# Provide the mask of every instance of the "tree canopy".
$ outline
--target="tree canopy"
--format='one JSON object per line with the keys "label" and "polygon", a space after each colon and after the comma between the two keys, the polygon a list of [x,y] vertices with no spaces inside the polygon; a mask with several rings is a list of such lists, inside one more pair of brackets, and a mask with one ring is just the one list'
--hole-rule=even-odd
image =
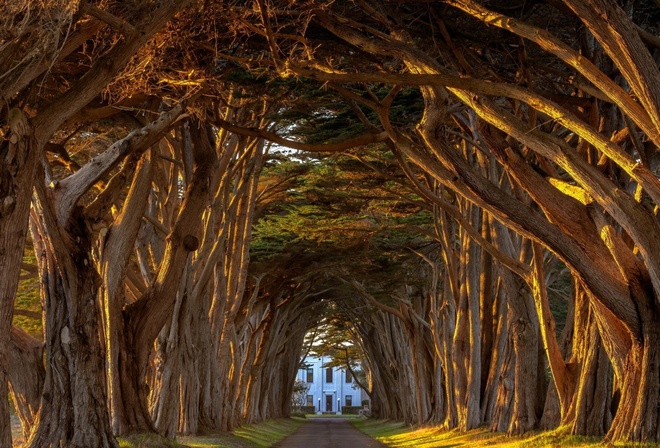
{"label": "tree canopy", "polygon": [[[109,1],[31,0],[5,3],[0,28],[0,363],[0,394],[11,395],[22,426],[25,446],[117,446],[116,435],[153,431],[164,437],[220,430],[288,414],[308,331],[324,334],[325,348],[352,369],[359,357],[374,416],[466,430],[482,425],[512,434],[563,425],[570,433],[603,436],[609,441],[660,441],[660,350],[660,244],[658,154],[660,119],[660,4],[653,0],[468,0],[246,1],[162,0]],[[12,446],[9,404],[0,401],[0,446]],[[342,339],[354,344],[342,353]]]}

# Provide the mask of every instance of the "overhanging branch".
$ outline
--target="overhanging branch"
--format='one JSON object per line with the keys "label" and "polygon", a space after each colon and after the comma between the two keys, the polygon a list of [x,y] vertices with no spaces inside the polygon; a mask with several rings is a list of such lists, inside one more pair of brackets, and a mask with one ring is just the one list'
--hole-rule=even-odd
{"label": "overhanging branch", "polygon": [[341,142],[320,144],[310,144],[299,142],[284,138],[272,132],[257,128],[237,126],[227,121],[220,119],[216,119],[214,123],[226,130],[236,134],[250,137],[261,138],[288,148],[304,151],[313,152],[325,152],[330,153],[335,152],[339,152],[373,143],[380,143],[388,140],[388,136],[386,132],[364,134]]}

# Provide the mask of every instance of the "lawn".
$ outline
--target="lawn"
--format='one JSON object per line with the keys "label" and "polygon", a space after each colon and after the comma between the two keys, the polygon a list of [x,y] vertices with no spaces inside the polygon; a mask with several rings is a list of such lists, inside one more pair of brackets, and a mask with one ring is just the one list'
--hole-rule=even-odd
{"label": "lawn", "polygon": [[626,447],[657,447],[657,444],[623,444],[605,445],[600,438],[576,436],[570,435],[565,427],[551,431],[535,432],[526,434],[522,436],[507,436],[501,433],[494,433],[485,428],[481,428],[465,432],[461,432],[454,430],[447,431],[436,427],[421,427],[415,428],[407,426],[400,422],[396,422],[377,420],[358,419],[352,421],[353,425],[368,435],[378,440],[389,447],[402,448],[419,448],[466,447],[532,448],[551,447],[601,447],[605,446]]}
{"label": "lawn", "polygon": [[152,434],[137,435],[126,438],[118,438],[121,448],[157,448],[161,447],[170,448],[254,448],[269,447],[288,436],[303,423],[305,419],[284,419],[272,420],[253,425],[248,425],[237,429],[230,433],[216,433],[203,436],[179,436],[176,441],[161,438]]}

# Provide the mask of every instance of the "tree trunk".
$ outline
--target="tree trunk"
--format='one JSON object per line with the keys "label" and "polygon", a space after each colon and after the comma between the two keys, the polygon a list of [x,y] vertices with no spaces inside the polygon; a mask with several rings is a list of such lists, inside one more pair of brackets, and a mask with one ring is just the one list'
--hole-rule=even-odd
{"label": "tree trunk", "polygon": [[504,297],[507,307],[506,326],[500,327],[506,338],[505,355],[499,380],[498,397],[493,421],[491,427],[494,431],[505,432],[512,434],[521,434],[533,428],[536,423],[537,349],[537,334],[538,326],[534,325],[535,317],[530,295],[522,280],[516,277],[509,271],[502,268],[500,274],[502,280]]}
{"label": "tree trunk", "polygon": [[[506,295],[500,285],[497,289],[495,312],[494,314],[497,318],[497,326],[494,332],[494,341],[489,373],[487,383],[484,394],[482,398],[482,408],[481,413],[483,422],[492,424],[490,428],[494,428],[495,421],[499,423],[498,415],[501,414],[501,406],[508,401],[507,396],[508,392],[507,388],[502,388],[500,384],[503,381],[510,381],[510,344],[507,330],[505,329],[509,327],[508,318]],[[506,431],[506,425],[503,425],[501,431]]]}
{"label": "tree trunk", "polygon": [[[479,286],[481,302],[480,307],[480,318],[482,330],[481,357],[482,362],[481,375],[481,389],[480,394],[483,398],[487,384],[492,359],[493,361],[494,334],[497,329],[497,322],[494,318],[493,305],[494,307],[494,295],[497,288],[493,278],[493,257],[487,251],[482,251],[481,257],[480,276],[480,286]],[[482,235],[486,241],[490,241],[491,235],[488,219],[483,219]]]}
{"label": "tree trunk", "polygon": [[395,340],[389,323],[390,319],[396,320],[396,318],[384,312],[380,311],[370,318],[371,322],[360,327],[360,332],[366,348],[365,353],[369,360],[370,369],[372,376],[371,384],[372,388],[371,403],[372,416],[383,419],[401,419],[410,414],[405,411],[402,403],[400,379],[403,375],[403,369],[393,369],[389,367],[397,356],[392,352],[397,352],[398,341]]}
{"label": "tree trunk", "polygon": [[201,380],[204,351],[201,347],[209,344],[210,336],[210,327],[208,319],[209,300],[208,288],[204,294],[188,296],[187,300],[192,302],[191,312],[184,310],[184,321],[181,325],[183,331],[179,338],[180,355],[181,359],[180,376],[180,402],[181,414],[179,420],[178,432],[182,434],[198,434],[200,426],[200,414]]}
{"label": "tree trunk", "polygon": [[100,312],[97,294],[100,284],[100,279],[91,262],[91,238],[86,234],[84,221],[79,217],[72,217],[66,236],[77,244],[68,244],[62,238],[61,232],[44,188],[38,186],[40,207],[34,234],[33,239],[38,257],[41,276],[47,282],[41,286],[45,312],[46,375],[39,413],[32,433],[26,446],[40,448],[45,446],[118,448],[118,444],[112,434],[107,407],[105,365],[100,337]]}
{"label": "tree trunk", "polygon": [[612,417],[610,409],[613,385],[612,383],[613,371],[602,344],[597,325],[594,319],[593,312],[583,291],[579,290],[576,294],[575,338],[573,344],[573,357],[571,361],[579,366],[579,377],[569,412],[563,423],[570,425],[571,433],[578,435],[603,436],[610,427]]}
{"label": "tree trunk", "polygon": [[495,389],[496,393],[492,414],[491,430],[498,432],[505,432],[509,426],[512,419],[512,412],[514,396],[515,380],[515,368],[516,356],[513,347],[513,340],[515,336],[508,333],[508,330],[505,334],[506,344],[504,352],[499,355],[502,359],[502,364],[497,376]]}
{"label": "tree trunk", "polygon": [[30,123],[24,113],[18,109],[12,109],[3,117],[0,122],[8,122],[10,130],[8,138],[0,143],[0,255],[0,311],[0,446],[11,446],[11,434],[9,404],[7,399],[10,361],[9,357],[11,330],[15,297],[18,285],[28,221],[33,182],[38,159],[38,150]]}
{"label": "tree trunk", "polygon": [[[198,235],[203,212],[207,208],[210,196],[210,179],[217,165],[217,157],[210,138],[209,130],[205,125],[189,131],[194,144],[182,150],[191,152],[194,163],[194,168],[175,221],[166,239],[166,247],[156,276],[152,284],[140,299],[125,307],[122,315],[126,345],[121,354],[120,367],[124,366],[120,377],[122,392],[136,394],[127,398],[136,402],[135,409],[141,414],[147,407],[149,391],[148,380],[153,344],[161,330],[171,319],[180,285],[191,253],[199,248]],[[140,414],[138,418],[143,419]]]}
{"label": "tree trunk", "polygon": [[[127,349],[124,323],[122,319],[122,310],[126,303],[125,290],[126,276],[130,259],[141,225],[151,188],[154,163],[150,159],[150,154],[145,154],[138,163],[129,192],[119,215],[101,240],[100,268],[103,282],[101,298],[103,305],[105,329],[105,341],[107,353],[108,391],[110,399],[111,420],[114,434],[123,435],[131,430],[154,431],[153,426],[147,412],[137,400],[137,372],[131,371],[130,364],[125,359],[131,355]],[[131,381],[125,378],[135,375]]]}
{"label": "tree trunk", "polygon": [[443,232],[443,255],[446,268],[442,297],[441,310],[442,323],[441,344],[442,361],[444,368],[444,381],[446,408],[446,412],[443,425],[446,429],[454,429],[458,424],[458,414],[456,402],[457,398],[455,385],[456,373],[453,362],[454,358],[454,349],[453,340],[456,329],[457,317],[457,298],[459,294],[459,276],[454,255],[454,237],[449,230],[453,227],[448,220],[444,219],[441,228]]}
{"label": "tree trunk", "polygon": [[[511,326],[511,337],[516,359],[514,372],[515,384],[512,415],[511,421],[506,432],[511,435],[521,434],[535,428],[538,421],[537,410],[539,406],[537,402],[538,396],[537,389],[543,389],[544,378],[538,378],[539,351],[538,344],[539,328],[530,291],[521,279],[515,278],[514,288],[515,297],[509,297],[509,306],[515,309],[510,318]],[[508,273],[512,278],[514,274]]]}
{"label": "tree trunk", "polygon": [[[196,312],[190,305],[188,296],[190,279],[190,273],[186,272],[183,276],[172,315],[170,324],[163,329],[158,339],[158,349],[154,363],[156,372],[154,380],[154,386],[151,391],[152,417],[155,426],[160,435],[169,438],[174,438],[179,427],[181,402],[181,393],[180,386],[183,348],[182,339],[187,329],[185,324],[189,313]],[[189,266],[185,271],[189,271]]]}
{"label": "tree trunk", "polygon": [[[555,428],[560,425],[562,416],[567,413],[562,411],[555,381],[551,381],[546,396],[542,417],[539,423],[539,429],[546,430]],[[575,299],[569,300],[568,309],[566,316],[565,324],[559,339],[559,349],[562,359],[567,358],[570,354],[574,331]],[[576,366],[572,365],[570,370],[576,370]]]}
{"label": "tree trunk", "polygon": [[[244,362],[251,364],[249,369],[241,369],[241,378],[239,381],[239,393],[236,402],[242,407],[241,416],[246,423],[253,423],[262,419],[264,415],[259,412],[260,395],[262,394],[261,385],[266,374],[264,370],[269,346],[271,343],[270,338],[275,319],[279,313],[274,298],[270,300],[270,305],[254,333],[249,336],[249,341],[246,348],[247,351]],[[253,344],[252,339],[258,335],[258,336]],[[254,351],[254,355],[250,354]]]}
{"label": "tree trunk", "polygon": [[[200,380],[201,384],[199,425],[201,430],[219,430],[222,426],[222,385],[220,364],[222,360],[218,359],[219,349],[219,337],[214,338],[213,328],[216,328],[220,335],[223,330],[222,321],[220,317],[224,317],[226,302],[221,300],[216,310],[218,318],[214,321],[213,316],[210,312],[210,302],[207,306],[206,311],[208,330],[210,336],[206,337],[202,336],[202,340],[198,342],[197,346],[200,351]],[[226,289],[221,286],[225,279],[222,265],[216,265],[214,269],[214,295]]]}
{"label": "tree trunk", "polygon": [[[459,303],[457,307],[456,327],[454,339],[454,362],[456,404],[458,409],[458,427],[462,430],[469,430],[477,427],[480,423],[481,360],[480,312],[479,278],[480,254],[477,244],[473,242],[467,234],[463,233],[461,240],[462,251],[460,256],[461,282]],[[479,211],[477,207],[471,206],[471,222],[476,223],[480,222]]]}
{"label": "tree trunk", "polygon": [[654,442],[660,440],[660,374],[660,343],[660,311],[655,298],[649,298],[646,302],[642,302],[639,311],[642,324],[642,339],[634,341],[625,362],[626,368],[626,373],[620,386],[620,400],[611,427],[606,436],[607,441]]}
{"label": "tree trunk", "polygon": [[27,440],[33,426],[39,407],[41,392],[43,388],[45,373],[43,362],[43,352],[44,344],[32,337],[20,328],[13,326],[11,333],[11,345],[9,367],[9,385],[15,408],[21,423],[24,439]]}
{"label": "tree trunk", "polygon": [[432,412],[432,401],[434,393],[433,372],[433,354],[429,353],[427,341],[430,336],[420,316],[426,314],[423,303],[424,298],[414,291],[412,297],[405,299],[408,309],[404,311],[408,321],[404,323],[407,331],[408,343],[412,364],[413,395],[417,415],[416,424],[429,423]]}
{"label": "tree trunk", "polygon": [[113,408],[113,426],[118,436],[135,432],[156,432],[148,410],[147,399],[149,388],[139,370],[136,355],[131,348],[135,346],[134,337],[130,332],[126,331],[128,327],[125,319],[123,315],[118,322],[122,331],[120,337],[115,341],[117,350],[115,385],[112,391],[113,394],[120,394],[121,398],[117,398],[121,405]]}

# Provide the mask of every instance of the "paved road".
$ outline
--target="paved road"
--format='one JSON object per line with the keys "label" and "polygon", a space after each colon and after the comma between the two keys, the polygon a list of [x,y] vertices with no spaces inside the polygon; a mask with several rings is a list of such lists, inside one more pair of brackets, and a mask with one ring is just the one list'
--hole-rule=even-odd
{"label": "paved road", "polygon": [[302,425],[291,435],[282,441],[274,445],[274,447],[283,448],[381,448],[386,446],[379,442],[365,435],[361,432],[353,427],[346,419],[340,418],[310,418],[307,422]]}

